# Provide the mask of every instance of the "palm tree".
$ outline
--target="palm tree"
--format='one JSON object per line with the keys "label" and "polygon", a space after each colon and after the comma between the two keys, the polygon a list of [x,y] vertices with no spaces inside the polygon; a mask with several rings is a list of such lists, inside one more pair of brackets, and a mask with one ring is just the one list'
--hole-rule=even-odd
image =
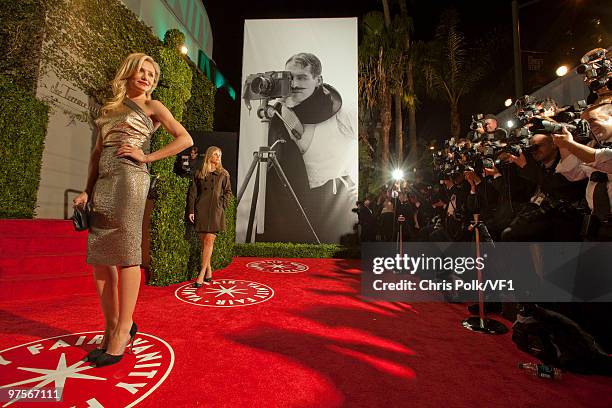
{"label": "palm tree", "polygon": [[383,172],[389,169],[389,134],[393,117],[391,113],[392,103],[391,87],[389,86],[390,70],[392,59],[387,50],[391,48],[391,43],[385,25],[385,18],[382,12],[374,11],[366,14],[363,19],[363,39],[359,51],[359,89],[360,97],[364,100],[366,108],[372,110],[378,110],[383,129],[381,154]]}
{"label": "palm tree", "polygon": [[427,90],[432,97],[446,101],[450,108],[450,125],[451,135],[455,138],[459,137],[461,129],[460,125],[459,104],[461,97],[471,92],[476,84],[484,75],[486,65],[483,60],[483,55],[468,47],[464,36],[458,29],[459,20],[458,13],[454,10],[447,10],[442,15],[436,30],[435,40],[428,44],[423,69]]}
{"label": "palm tree", "polygon": [[412,49],[411,39],[411,35],[413,31],[413,25],[412,20],[409,16],[407,7],[406,0],[399,0],[400,12],[400,17],[401,27],[403,27],[404,47],[408,54],[405,73],[406,83],[406,87],[404,94],[403,101],[408,110],[408,129],[409,151],[409,163],[415,163],[418,159],[418,148],[416,126],[416,96],[414,86],[414,73],[413,68],[414,66],[415,54]]}

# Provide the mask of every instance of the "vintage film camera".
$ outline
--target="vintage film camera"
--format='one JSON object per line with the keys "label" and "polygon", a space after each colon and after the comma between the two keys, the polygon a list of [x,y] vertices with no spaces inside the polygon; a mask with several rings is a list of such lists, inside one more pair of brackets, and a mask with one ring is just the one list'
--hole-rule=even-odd
{"label": "vintage film camera", "polygon": [[243,99],[247,100],[275,99],[290,95],[291,90],[292,73],[288,71],[267,71],[269,72],[252,74],[246,78],[244,86]]}

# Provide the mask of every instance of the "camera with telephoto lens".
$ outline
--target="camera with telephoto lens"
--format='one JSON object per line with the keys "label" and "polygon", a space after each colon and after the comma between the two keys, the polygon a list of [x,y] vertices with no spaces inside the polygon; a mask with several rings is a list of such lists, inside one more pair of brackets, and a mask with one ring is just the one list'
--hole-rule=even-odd
{"label": "camera with telephoto lens", "polygon": [[526,125],[543,112],[543,110],[540,105],[541,105],[541,101],[539,101],[535,98],[529,95],[525,95],[515,100],[515,116],[519,123],[519,127],[522,127]]}
{"label": "camera with telephoto lens", "polygon": [[582,144],[586,144],[591,140],[589,124],[586,120],[578,119],[566,122],[558,122],[551,120],[537,119],[539,120],[532,121],[532,127],[529,129],[532,134],[559,134],[563,133],[563,128],[566,128],[572,135],[575,141]]}
{"label": "camera with telephoto lens", "polygon": [[479,113],[477,114],[472,115],[471,119],[470,130],[474,131],[479,128],[483,128],[484,126],[484,114]]}
{"label": "camera with telephoto lens", "polygon": [[589,104],[596,102],[601,92],[612,91],[612,56],[606,49],[600,48],[595,48],[584,55],[581,59],[581,64],[577,67],[576,72],[581,75],[584,75],[584,81],[591,92],[587,98]]}
{"label": "camera with telephoto lens", "polygon": [[268,71],[270,72],[251,74],[245,79],[243,99],[248,100],[275,99],[288,96],[291,92],[292,73],[288,71]]}

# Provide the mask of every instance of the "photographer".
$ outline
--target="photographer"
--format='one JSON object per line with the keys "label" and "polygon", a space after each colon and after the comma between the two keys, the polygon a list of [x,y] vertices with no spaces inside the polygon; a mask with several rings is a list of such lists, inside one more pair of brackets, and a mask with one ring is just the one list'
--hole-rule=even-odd
{"label": "photographer", "polygon": [[[505,129],[498,127],[497,117],[492,114],[487,114],[480,120],[475,121],[473,116],[471,128],[474,130],[474,137],[473,141],[476,142],[500,140],[503,140],[507,138],[507,132]],[[477,118],[482,115],[476,115]]]}
{"label": "photographer", "polygon": [[463,173],[470,186],[470,192],[467,198],[467,208],[470,214],[480,214],[480,221],[484,222],[488,229],[490,234],[496,237],[500,235],[494,221],[498,202],[499,194],[493,185],[493,177],[480,174],[472,170]]}
{"label": "photographer", "polygon": [[362,202],[357,202],[358,208],[358,217],[359,223],[361,227],[360,238],[361,242],[371,242],[376,241],[377,227],[377,223],[375,214],[372,208],[374,197],[369,196]]}
{"label": "photographer", "polygon": [[467,225],[470,217],[467,206],[467,198],[470,191],[470,185],[464,175],[465,167],[460,164],[454,168],[442,182],[445,188],[445,195],[447,198],[442,221],[442,230],[435,228],[431,233],[429,238],[433,241],[445,241],[462,242],[470,240],[467,230]]}
{"label": "photographer", "polygon": [[525,206],[502,233],[502,241],[578,241],[580,220],[576,207],[582,196],[585,183],[570,181],[562,175],[555,172],[556,167],[560,160],[560,154],[550,135],[542,134],[535,134],[531,139],[531,147],[517,156],[509,155],[508,161],[515,164],[518,168],[518,174],[525,179],[534,181],[537,186],[535,193],[531,198],[529,204]]}
{"label": "photographer", "polygon": [[562,134],[553,134],[554,143],[560,148],[562,158],[555,170],[571,180],[589,180],[586,190],[586,199],[591,210],[591,215],[595,217],[594,223],[589,223],[591,228],[584,232],[588,239],[600,241],[612,241],[611,209],[612,185],[610,174],[612,174],[612,148],[603,146],[612,146],[612,103],[591,106],[582,113],[582,118],[588,122],[594,139],[587,145],[580,144],[574,141],[572,134],[564,127]]}
{"label": "photographer", "polygon": [[[399,235],[401,225],[402,240],[405,241],[411,240],[416,235],[415,218],[415,213],[412,204],[409,200],[408,195],[405,191],[399,192],[399,201],[396,212],[397,232]],[[403,221],[400,221],[400,217],[403,217]]]}

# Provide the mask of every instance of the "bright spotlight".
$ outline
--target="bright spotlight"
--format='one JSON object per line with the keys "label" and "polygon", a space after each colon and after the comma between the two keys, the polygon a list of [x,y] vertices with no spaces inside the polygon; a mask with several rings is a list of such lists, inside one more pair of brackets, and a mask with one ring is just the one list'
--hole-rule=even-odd
{"label": "bright spotlight", "polygon": [[560,77],[566,75],[568,72],[568,67],[564,65],[560,66],[559,66],[556,71],[556,75]]}
{"label": "bright spotlight", "polygon": [[188,49],[184,44],[181,48],[181,52],[184,56],[185,55],[188,53]]}
{"label": "bright spotlight", "polygon": [[512,120],[508,120],[506,124],[508,128],[513,128],[514,126],[514,122]]}
{"label": "bright spotlight", "polygon": [[504,104],[506,107],[510,107],[512,104],[512,100],[513,99],[509,98],[505,100]]}
{"label": "bright spotlight", "polygon": [[395,181],[403,179],[404,175],[403,171],[400,169],[395,169],[394,171],[393,169],[392,176]]}

